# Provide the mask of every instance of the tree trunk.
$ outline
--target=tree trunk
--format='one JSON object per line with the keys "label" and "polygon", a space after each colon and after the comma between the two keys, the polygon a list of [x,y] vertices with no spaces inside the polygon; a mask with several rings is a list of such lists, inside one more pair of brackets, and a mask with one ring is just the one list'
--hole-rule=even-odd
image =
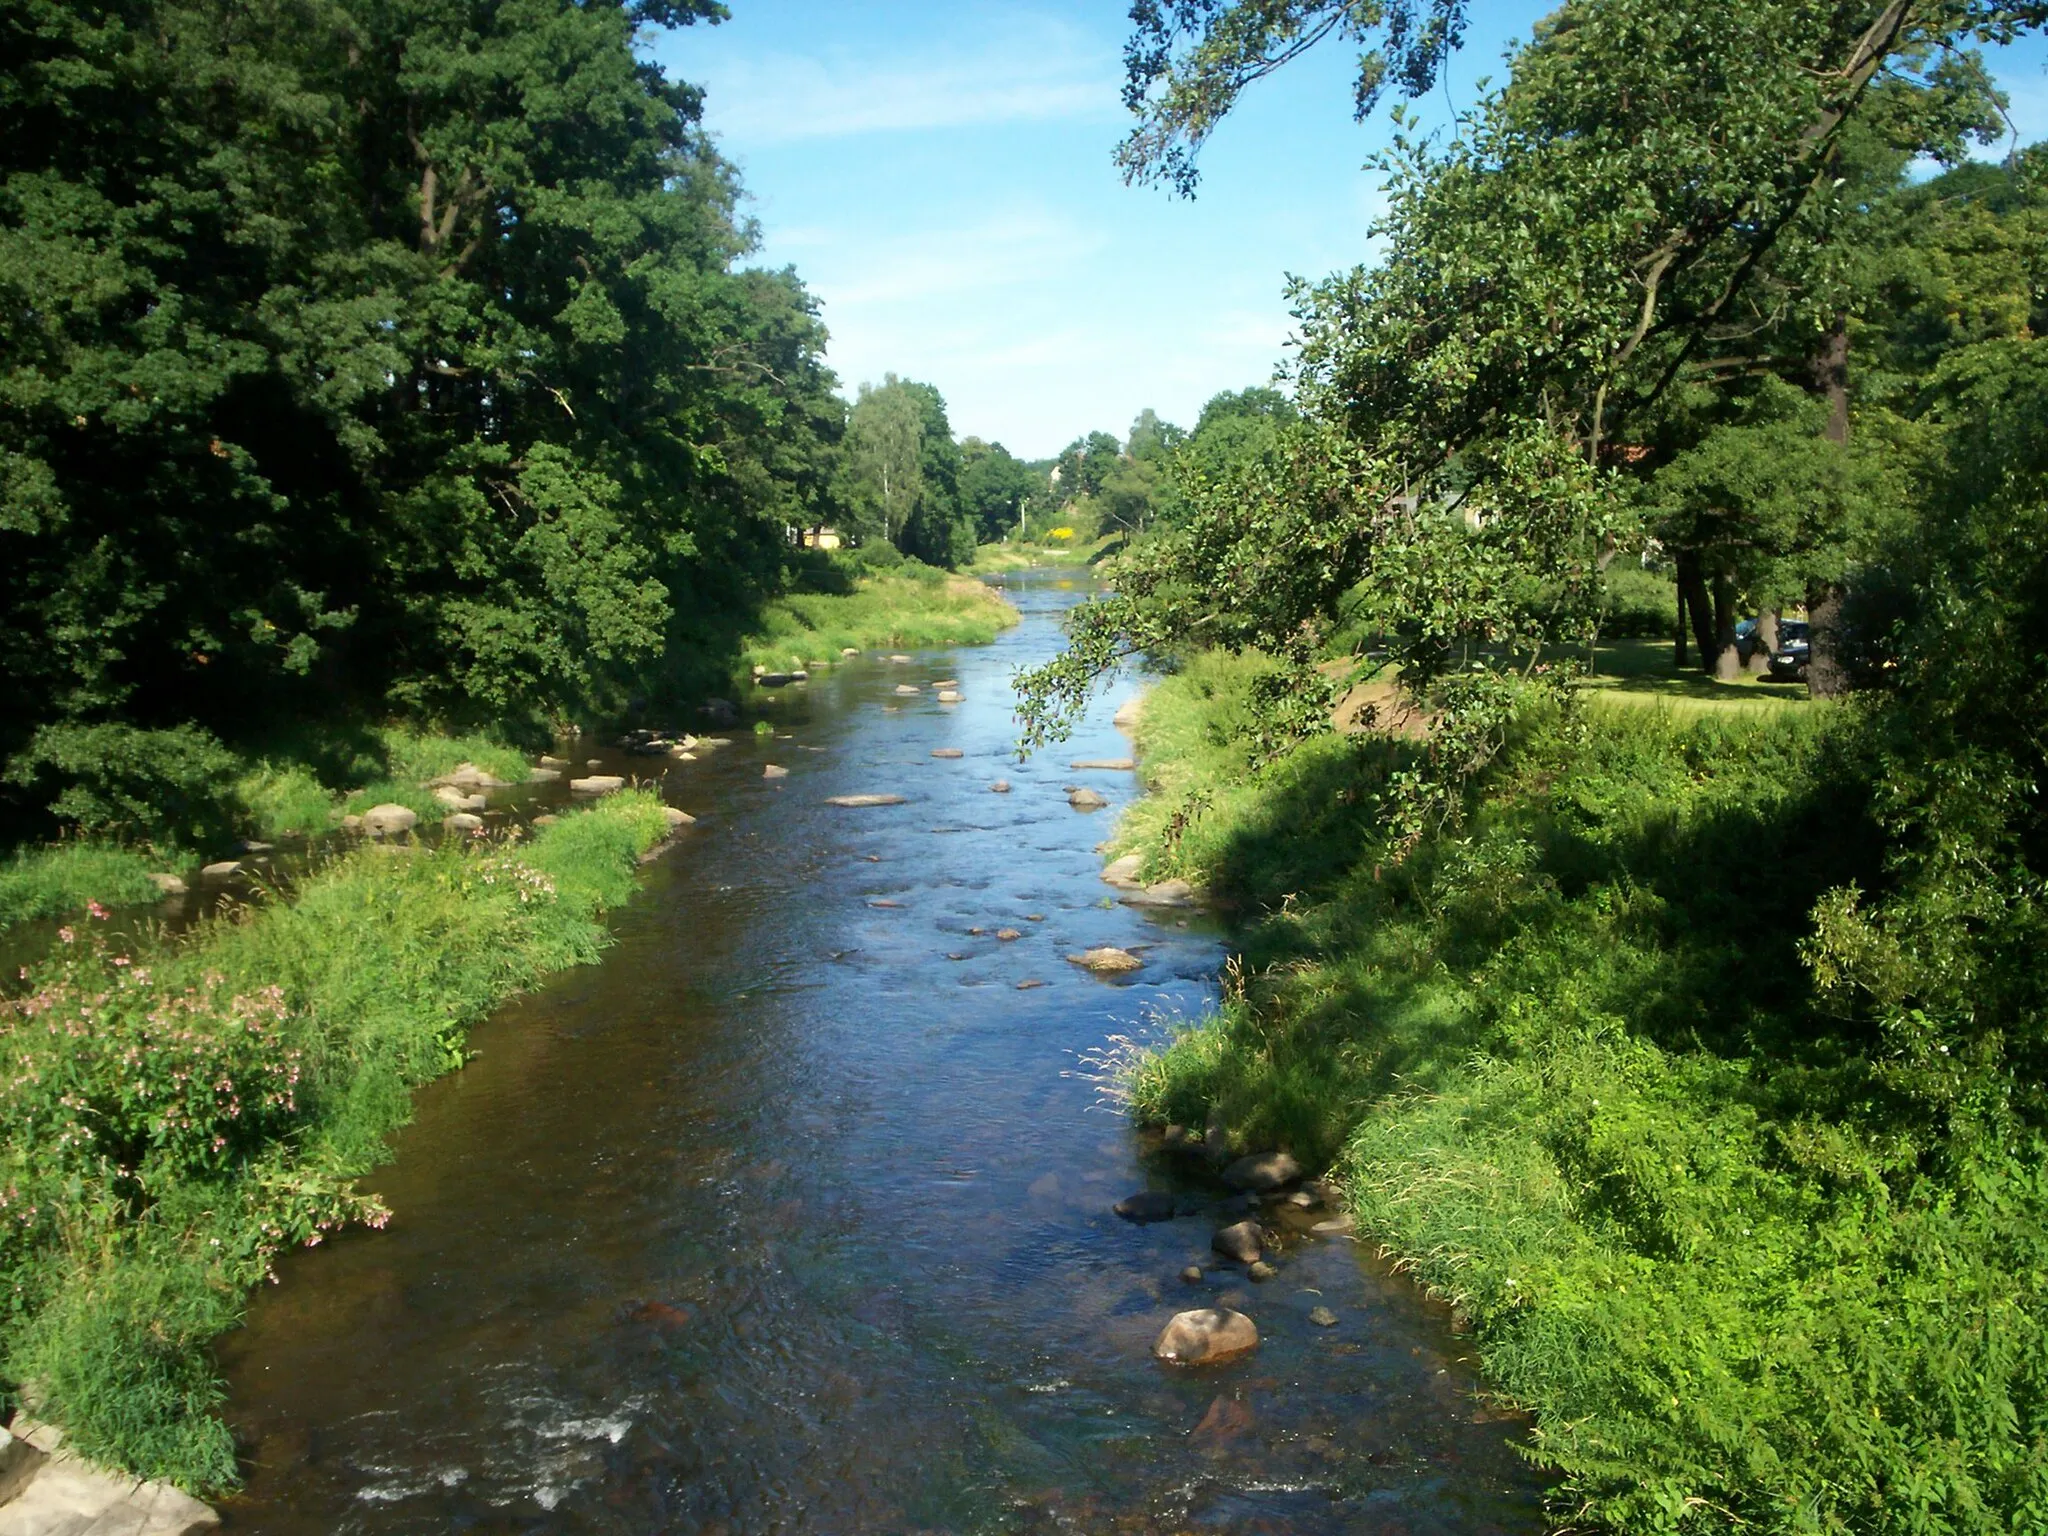
{"label": "tree trunk", "polygon": [[1682,586],[1675,586],[1674,667],[1682,671],[1688,664],[1687,626],[1688,618],[1688,608],[1685,591]]}
{"label": "tree trunk", "polygon": [[1806,678],[1810,694],[1815,697],[1834,697],[1848,692],[1850,680],[1840,654],[1839,637],[1844,595],[1840,583],[1816,580],[1808,585],[1809,657]]}
{"label": "tree trunk", "polygon": [[1735,595],[1732,581],[1726,572],[1715,572],[1712,591],[1713,603],[1714,649],[1712,653],[1712,672],[1718,681],[1733,681],[1742,673],[1735,631]]}
{"label": "tree trunk", "polygon": [[[1807,681],[1812,697],[1832,697],[1848,691],[1849,678],[1839,655],[1839,633],[1844,593],[1840,582],[1814,580],[1808,589],[1809,653]],[[1849,339],[1845,317],[1839,317],[1811,364],[1814,381],[1828,402],[1827,439],[1838,444],[1846,444],[1849,436],[1848,387]]]}
{"label": "tree trunk", "polygon": [[1700,569],[1697,553],[1682,550],[1677,557],[1678,581],[1681,604],[1689,610],[1692,635],[1698,647],[1702,669],[1712,669],[1715,654],[1714,627],[1706,584]]}
{"label": "tree trunk", "polygon": [[1747,666],[1749,672],[1760,676],[1768,673],[1771,658],[1778,648],[1780,611],[1774,607],[1766,607],[1760,611]]}

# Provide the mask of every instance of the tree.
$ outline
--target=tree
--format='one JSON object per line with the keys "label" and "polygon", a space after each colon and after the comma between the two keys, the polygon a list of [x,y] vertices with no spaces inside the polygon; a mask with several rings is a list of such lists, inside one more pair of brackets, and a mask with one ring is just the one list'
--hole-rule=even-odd
{"label": "tree", "polygon": [[0,648],[7,676],[0,754],[14,755],[44,723],[163,729],[191,722],[229,736],[335,710],[481,720],[529,730],[609,712],[666,687],[679,625],[742,616],[782,579],[789,525],[815,517],[829,491],[839,418],[815,307],[792,273],[748,272],[736,178],[697,126],[698,94],[635,56],[635,27],[722,17],[712,3],[414,0],[373,8],[322,0],[27,0],[0,10],[9,88],[0,98],[0,527]]}
{"label": "tree", "polygon": [[932,564],[951,567],[970,555],[974,542],[973,523],[960,498],[961,453],[951,434],[942,397],[932,385],[901,379],[891,373],[880,386],[863,385],[850,414],[846,440],[856,501],[875,508],[880,529],[897,547]]}
{"label": "tree", "polygon": [[988,443],[971,436],[962,441],[961,500],[966,511],[973,521],[979,542],[998,541],[1021,528],[1028,500],[1044,486],[1044,476],[1010,454],[1000,443]]}

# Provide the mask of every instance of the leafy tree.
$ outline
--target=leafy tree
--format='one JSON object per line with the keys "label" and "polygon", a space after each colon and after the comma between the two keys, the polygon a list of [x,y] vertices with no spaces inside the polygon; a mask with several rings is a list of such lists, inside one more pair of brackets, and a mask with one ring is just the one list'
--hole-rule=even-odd
{"label": "leafy tree", "polygon": [[973,521],[979,542],[994,542],[1022,528],[1027,502],[1045,486],[1045,476],[1013,456],[1001,443],[988,443],[971,436],[961,441],[962,463],[960,489],[963,506]]}
{"label": "leafy tree", "polygon": [[326,0],[97,0],[83,6],[26,0],[0,12],[8,88],[0,97],[0,545],[0,645],[7,677],[0,753],[17,754],[42,723],[123,721],[158,730],[192,721],[230,738],[285,715],[394,710],[531,725],[617,710],[673,671],[672,642],[713,613],[737,620],[780,581],[790,527],[829,506],[840,422],[815,308],[792,274],[748,272],[736,179],[696,125],[699,95],[635,56],[636,27],[722,17],[711,3],[413,0],[369,8]]}

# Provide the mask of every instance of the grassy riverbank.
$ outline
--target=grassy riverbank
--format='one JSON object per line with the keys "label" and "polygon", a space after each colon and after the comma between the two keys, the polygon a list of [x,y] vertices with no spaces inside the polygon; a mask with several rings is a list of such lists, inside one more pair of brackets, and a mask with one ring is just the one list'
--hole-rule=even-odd
{"label": "grassy riverbank", "polygon": [[201,1492],[231,1485],[237,1473],[208,1342],[239,1319],[243,1296],[283,1249],[384,1214],[351,1180],[381,1159],[385,1136],[409,1117],[411,1089],[462,1062],[465,1031],[497,1003],[555,969],[594,960],[605,942],[599,916],[632,893],[637,858],[670,832],[662,803],[650,793],[617,794],[513,844],[353,849],[307,878],[292,903],[261,907],[170,942],[123,951],[100,940],[91,919],[75,927],[0,1013],[0,1040],[10,1071],[0,1082],[0,1365],[10,1397],[27,1392],[85,1455]]}
{"label": "grassy riverbank", "polygon": [[816,661],[838,664],[843,650],[908,650],[987,643],[1018,621],[1017,611],[983,583],[907,559],[889,566],[861,567],[850,561],[822,563],[808,590],[798,590],[768,603],[740,658],[745,666],[777,671],[803,668]]}
{"label": "grassy riverbank", "polygon": [[1214,1017],[1134,1064],[1126,1081],[1140,1116],[1196,1124],[1219,1117],[1244,1147],[1283,1145],[1338,1170],[1362,1231],[1468,1319],[1499,1389],[1536,1412],[1535,1455],[1563,1473],[1559,1520],[1644,1533],[1717,1530],[1958,1532],[2039,1528],[2048,1517],[2048,1185],[2039,1146],[1983,1135],[1988,1109],[1931,1128],[1903,1063],[1871,1026],[1826,1005],[1802,956],[1824,891],[1886,882],[1856,710],[1531,708],[1455,827],[1402,855],[1380,840],[1375,799],[1421,747],[1380,737],[1324,738],[1260,770],[1250,748],[1252,661],[1201,655],[1149,696],[1138,735],[1153,796],[1128,813],[1115,843],[1216,889],[1241,916],[1246,981]]}

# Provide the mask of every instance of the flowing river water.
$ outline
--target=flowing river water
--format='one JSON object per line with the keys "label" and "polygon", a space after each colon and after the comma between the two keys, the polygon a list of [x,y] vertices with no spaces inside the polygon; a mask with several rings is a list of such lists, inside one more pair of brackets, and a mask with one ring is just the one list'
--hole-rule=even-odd
{"label": "flowing river water", "polygon": [[[221,1351],[250,1482],[222,1511],[233,1532],[324,1533],[1531,1532],[1540,1529],[1541,1483],[1510,1448],[1525,1426],[1490,1409],[1447,1317],[1344,1238],[1289,1237],[1269,1282],[1211,1262],[1211,1231],[1239,1217],[1201,1171],[1158,1153],[1103,1103],[1084,1059],[1110,1035],[1144,1034],[1209,1002],[1223,949],[1206,919],[1112,905],[1095,848],[1136,788],[1133,775],[1069,769],[1068,760],[1128,753],[1108,719],[1128,686],[1103,699],[1068,746],[1016,763],[1010,675],[1049,656],[1084,582],[1034,571],[1005,584],[1025,621],[992,646],[918,655],[908,666],[864,656],[779,696],[774,738],[747,736],[694,764],[607,755],[606,772],[665,773],[667,799],[699,817],[613,924],[617,942],[601,966],[564,973],[477,1029],[472,1063],[423,1091],[391,1163],[367,1181],[396,1211],[390,1226],[289,1256]],[[1263,1341],[1248,1358],[1195,1372],[1155,1362],[1150,1344],[1174,1311],[1221,1300],[1253,1316]],[[1113,1202],[1148,1185],[1180,1192],[1186,1216],[1145,1227],[1118,1219]],[[1063,958],[1100,943],[1138,948],[1144,969],[1104,982]],[[1093,816],[1069,808],[1061,787],[1087,782],[1113,803]],[[900,807],[835,809],[827,795],[901,792]],[[965,702],[939,705],[932,684],[956,678]]]}

